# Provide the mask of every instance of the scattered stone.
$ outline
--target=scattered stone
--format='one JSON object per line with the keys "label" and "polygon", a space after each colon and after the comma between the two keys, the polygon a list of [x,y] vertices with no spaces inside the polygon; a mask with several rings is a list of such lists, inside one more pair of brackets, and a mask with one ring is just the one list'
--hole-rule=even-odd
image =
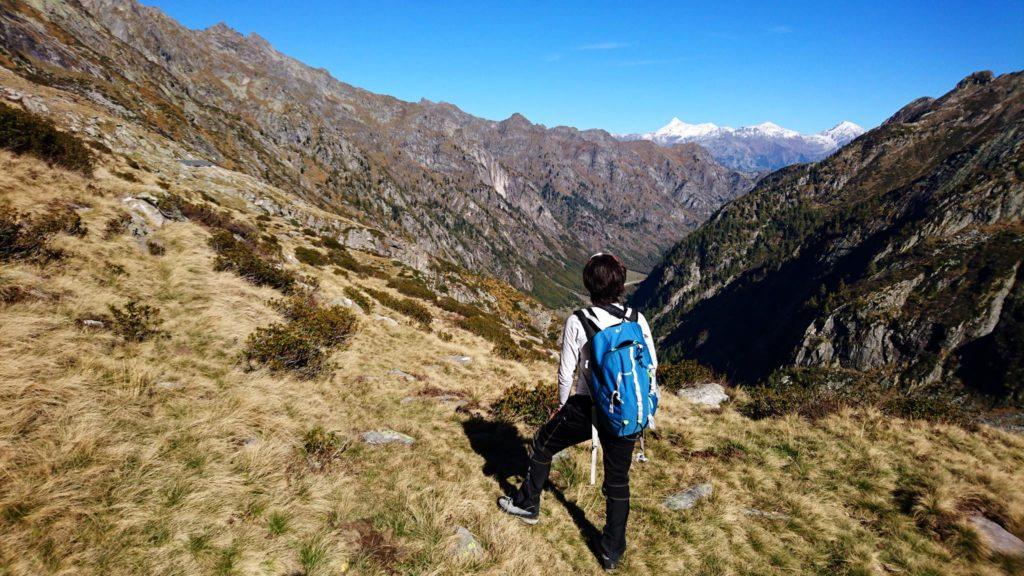
{"label": "scattered stone", "polygon": [[261,441],[257,438],[253,437],[251,438],[247,438],[242,441],[242,447],[247,448],[253,448],[259,445]]}
{"label": "scattered stone", "polygon": [[388,374],[395,376],[409,382],[413,382],[417,380],[417,377],[413,375],[398,369],[393,369],[388,371]]}
{"label": "scattered stone", "polygon": [[790,516],[786,514],[777,512],[765,511],[754,508],[744,508],[742,511],[744,515],[752,517],[759,517],[774,520],[786,520],[790,518]]}
{"label": "scattered stone", "polygon": [[473,359],[469,356],[461,355],[451,355],[446,357],[448,360],[465,366],[471,363]]}
{"label": "scattered stone", "polygon": [[681,389],[677,392],[678,396],[694,404],[715,408],[719,408],[722,403],[728,401],[729,397],[726,393],[722,385],[715,383],[706,383],[695,386]]}
{"label": "scattered stone", "polygon": [[571,459],[571,456],[568,449],[559,452],[555,454],[552,458],[552,464],[559,461]]}
{"label": "scattered stone", "polygon": [[161,228],[164,224],[166,220],[157,207],[144,199],[128,196],[123,199],[122,203],[128,208],[131,219],[128,229],[133,236],[140,237],[148,236],[153,230]]}
{"label": "scattered stone", "polygon": [[331,305],[338,306],[342,306],[348,308],[354,309],[360,313],[364,313],[364,311],[359,305],[349,298],[345,297],[341,297],[333,300]]}
{"label": "scattered stone", "polygon": [[83,326],[90,328],[101,329],[105,327],[105,324],[101,321],[93,319],[82,319],[81,322]]}
{"label": "scattered stone", "polygon": [[389,317],[378,314],[376,314],[372,317],[376,320],[392,326],[398,326],[399,324],[397,321]]}
{"label": "scattered stone", "polygon": [[664,502],[665,506],[670,510],[679,511],[691,509],[701,500],[711,496],[713,491],[711,483],[703,483],[694,486],[682,492],[671,495],[666,498]]}
{"label": "scattered stone", "polygon": [[365,443],[372,445],[382,445],[392,443],[400,443],[404,445],[412,445],[415,441],[412,437],[392,430],[382,430],[378,431],[367,431],[362,434],[362,438]]}
{"label": "scattered stone", "polygon": [[985,545],[992,553],[1012,557],[1024,557],[1024,541],[1008,531],[999,524],[978,513],[969,516],[969,521]]}
{"label": "scattered stone", "polygon": [[462,559],[481,560],[485,554],[484,550],[475,537],[468,529],[462,526],[458,526],[455,533],[456,539],[450,550],[452,556],[456,558]]}

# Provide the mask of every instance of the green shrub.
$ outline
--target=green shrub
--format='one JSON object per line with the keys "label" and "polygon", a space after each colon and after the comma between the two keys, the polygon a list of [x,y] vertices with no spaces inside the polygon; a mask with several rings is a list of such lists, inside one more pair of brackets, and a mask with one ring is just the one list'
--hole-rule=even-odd
{"label": "green shrub", "polygon": [[140,342],[166,334],[158,328],[162,323],[159,309],[148,305],[140,304],[134,300],[127,302],[122,309],[111,305],[109,307],[113,332],[128,342]]}
{"label": "green shrub", "polygon": [[450,297],[441,297],[436,303],[437,306],[446,311],[457,314],[466,318],[484,314],[484,313],[477,305],[463,303]]}
{"label": "green shrub", "polygon": [[166,250],[165,246],[161,243],[151,239],[146,242],[147,249],[150,255],[157,256],[161,256],[165,254]]}
{"label": "green shrub", "polygon": [[108,220],[104,228],[103,237],[104,240],[110,240],[125,233],[131,223],[132,219],[129,214],[123,212]]}
{"label": "green shrub", "polygon": [[305,433],[302,444],[302,453],[308,459],[321,467],[325,466],[337,458],[348,448],[349,444],[340,435],[333,431],[327,431],[321,426],[316,426]]}
{"label": "green shrub", "polygon": [[140,179],[133,173],[126,171],[121,171],[113,170],[112,173],[123,180],[134,183],[139,183]]}
{"label": "green shrub", "polygon": [[316,343],[324,347],[333,347],[342,345],[349,339],[356,329],[357,319],[352,312],[341,306],[320,307],[311,298],[304,296],[294,296],[288,299],[276,302],[275,306],[291,323],[293,329],[300,330]]}
{"label": "green shrub", "polygon": [[352,301],[365,311],[372,311],[373,307],[372,301],[358,289],[353,286],[345,286],[343,289],[344,294],[349,297]]}
{"label": "green shrub", "polygon": [[662,363],[657,368],[657,382],[659,387],[665,391],[674,392],[685,387],[697,384],[719,381],[721,379],[710,369],[693,360],[684,359],[674,363]]}
{"label": "green shrub", "polygon": [[532,361],[542,361],[547,359],[547,356],[541,351],[533,347],[532,343],[525,341],[517,342],[510,338],[506,340],[495,344],[493,350],[494,354],[502,358],[523,362]]}
{"label": "green shrub", "polygon": [[256,285],[261,286],[269,286],[290,294],[296,288],[297,278],[293,272],[279,268],[263,259],[251,246],[236,239],[232,233],[226,230],[217,230],[211,237],[209,243],[211,247],[216,253],[215,269],[219,271],[232,271]]}
{"label": "green shrub", "polygon": [[80,237],[85,235],[87,231],[81,221],[80,217],[71,207],[55,204],[50,206],[44,214],[34,217],[21,214],[6,206],[0,206],[0,261],[26,260],[45,264],[59,259],[64,256],[62,251],[49,245],[54,235],[62,233]]}
{"label": "green shrub", "polygon": [[489,315],[477,314],[459,320],[458,326],[463,329],[479,336],[495,344],[503,344],[511,339],[507,328],[493,317]]}
{"label": "green shrub", "polygon": [[413,278],[404,278],[400,277],[390,279],[387,283],[388,286],[407,296],[433,302],[438,299],[436,294],[424,283],[421,280]]}
{"label": "green shrub", "polygon": [[424,327],[429,327],[432,320],[432,315],[427,308],[411,299],[395,297],[386,292],[369,288],[365,288],[366,292],[383,305],[407,316],[416,321]]}
{"label": "green shrub", "polygon": [[316,267],[319,267],[328,264],[330,261],[325,254],[315,249],[300,246],[295,249],[295,256],[298,261],[302,263]]}
{"label": "green shrub", "polygon": [[86,144],[76,136],[59,130],[49,120],[37,115],[0,103],[0,147],[11,151],[16,154],[28,154],[39,158],[52,165],[79,172],[85,175],[91,175],[93,170],[93,159]]}
{"label": "green shrub", "polygon": [[872,407],[890,415],[908,419],[918,419],[943,422],[973,427],[974,418],[961,399],[949,390],[929,388],[910,390],[886,386],[880,383],[880,377],[851,370],[791,367],[774,372],[763,385],[748,389],[748,400],[739,408],[742,413],[756,419],[794,414],[813,420],[825,417],[846,408]]}
{"label": "green shrub", "polygon": [[255,363],[264,366],[274,372],[290,371],[304,378],[311,378],[321,373],[326,367],[327,356],[320,346],[306,334],[289,326],[280,324],[273,324],[267,327],[260,328],[250,335],[245,344],[244,357],[251,365]]}
{"label": "green shrub", "polygon": [[194,203],[176,195],[167,195],[160,203],[162,209],[166,208],[180,212],[182,216],[212,229],[218,230],[225,230],[254,243],[258,237],[258,233],[255,228],[245,223],[237,221],[225,212],[216,208],[203,203]]}
{"label": "green shrub", "polygon": [[532,426],[540,425],[547,421],[558,408],[558,397],[557,386],[540,382],[532,389],[523,384],[516,384],[506,389],[502,395],[491,407],[492,414],[497,418],[508,421],[521,421]]}
{"label": "green shrub", "polygon": [[359,274],[364,274],[368,272],[368,268],[355,259],[348,250],[339,245],[337,248],[330,248],[328,252],[328,257],[331,263],[342,268],[355,272]]}
{"label": "green shrub", "polygon": [[357,329],[357,320],[351,312],[340,306],[322,307],[317,305],[309,297],[295,296],[288,299],[274,302],[273,306],[285,316],[287,324],[275,324],[259,329],[248,338],[243,354],[250,365],[255,364],[263,365],[272,371],[291,371],[302,377],[311,378],[323,372],[327,367],[328,350],[345,345]]}
{"label": "green shrub", "polygon": [[330,250],[342,250],[346,249],[334,238],[329,236],[320,236],[320,240],[321,246]]}

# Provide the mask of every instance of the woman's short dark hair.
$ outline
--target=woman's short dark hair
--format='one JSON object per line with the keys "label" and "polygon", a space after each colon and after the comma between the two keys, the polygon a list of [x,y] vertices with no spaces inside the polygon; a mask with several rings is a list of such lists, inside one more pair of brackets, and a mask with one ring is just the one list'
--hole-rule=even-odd
{"label": "woman's short dark hair", "polygon": [[593,304],[609,304],[619,302],[625,291],[626,268],[618,258],[610,254],[600,253],[591,257],[584,268],[583,275],[584,284],[590,295]]}

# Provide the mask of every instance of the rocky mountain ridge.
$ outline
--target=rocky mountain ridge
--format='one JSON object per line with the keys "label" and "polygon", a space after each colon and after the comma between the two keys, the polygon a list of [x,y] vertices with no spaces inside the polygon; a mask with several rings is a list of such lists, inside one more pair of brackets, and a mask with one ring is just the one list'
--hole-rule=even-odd
{"label": "rocky mountain ridge", "polygon": [[792,164],[819,161],[864,133],[864,129],[853,122],[843,121],[830,129],[814,134],[802,134],[770,122],[738,128],[716,125],[712,123],[689,124],[674,117],[668,124],[650,133],[618,135],[624,141],[648,140],[667,147],[683,143],[697,143],[708,150],[714,158],[721,163],[734,169],[750,172],[772,171]]}
{"label": "rocky mountain ridge", "polygon": [[669,252],[665,260],[639,287],[634,301],[651,311],[667,357],[693,357],[745,382],[762,382],[777,370],[796,366],[828,373],[870,374],[873,379],[910,391],[931,388],[977,392],[997,402],[1022,402],[1020,344],[1024,342],[1022,268],[1024,257],[1024,74],[1018,72],[994,78],[991,73],[974,73],[943,97],[914,100],[886,122],[820,163],[786,168],[766,177],[750,194],[729,204]]}
{"label": "rocky mountain ridge", "polygon": [[590,252],[604,248],[620,252],[632,268],[645,270],[656,262],[659,254],[723,203],[751,187],[751,177],[722,167],[697,145],[668,149],[645,142],[620,142],[604,132],[537,126],[518,114],[499,122],[474,117],[447,103],[405,102],[350,86],[282,54],[257,35],[244,36],[222,24],[203,30],[188,30],[159,11],[131,1],[93,0],[62,2],[35,0],[0,4],[0,64],[29,79],[85,97],[127,122],[137,123],[180,143],[192,156],[263,179],[323,209],[360,223],[339,240],[350,244],[366,238],[370,228],[400,247],[393,254],[424,270],[437,260],[493,274],[555,305],[570,300],[577,280],[573,271]]}

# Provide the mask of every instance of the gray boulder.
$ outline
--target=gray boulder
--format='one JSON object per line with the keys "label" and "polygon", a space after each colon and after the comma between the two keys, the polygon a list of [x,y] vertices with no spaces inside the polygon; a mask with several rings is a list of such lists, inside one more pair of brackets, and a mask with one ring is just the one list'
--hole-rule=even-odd
{"label": "gray boulder", "polygon": [[446,358],[452,362],[463,365],[467,365],[471,363],[473,359],[469,356],[461,355],[451,355]]}
{"label": "gray boulder", "polygon": [[162,227],[166,221],[165,217],[155,205],[141,198],[129,196],[122,199],[122,202],[126,207],[131,218],[128,229],[134,237],[144,237],[150,235],[153,231]]}
{"label": "gray boulder", "polygon": [[713,492],[712,484],[708,483],[702,483],[689,488],[687,490],[669,496],[665,499],[664,504],[668,509],[676,511],[688,510],[694,507],[698,502],[711,496]]}
{"label": "gray boulder", "polygon": [[722,385],[715,383],[707,383],[681,389],[677,393],[678,396],[694,404],[714,408],[719,408],[722,403],[728,401],[729,397],[726,393],[725,389]]}
{"label": "gray boulder", "polygon": [[993,553],[1011,557],[1024,557],[1024,541],[1008,531],[999,524],[976,512],[968,518],[970,523],[988,549]]}
{"label": "gray boulder", "polygon": [[456,539],[449,551],[453,557],[460,559],[479,560],[483,559],[485,554],[484,550],[475,537],[466,527],[458,526],[455,533]]}
{"label": "gray boulder", "polygon": [[367,431],[362,434],[362,438],[365,443],[372,445],[383,445],[393,443],[399,443],[405,445],[411,445],[416,441],[412,437],[389,429],[377,431]]}

